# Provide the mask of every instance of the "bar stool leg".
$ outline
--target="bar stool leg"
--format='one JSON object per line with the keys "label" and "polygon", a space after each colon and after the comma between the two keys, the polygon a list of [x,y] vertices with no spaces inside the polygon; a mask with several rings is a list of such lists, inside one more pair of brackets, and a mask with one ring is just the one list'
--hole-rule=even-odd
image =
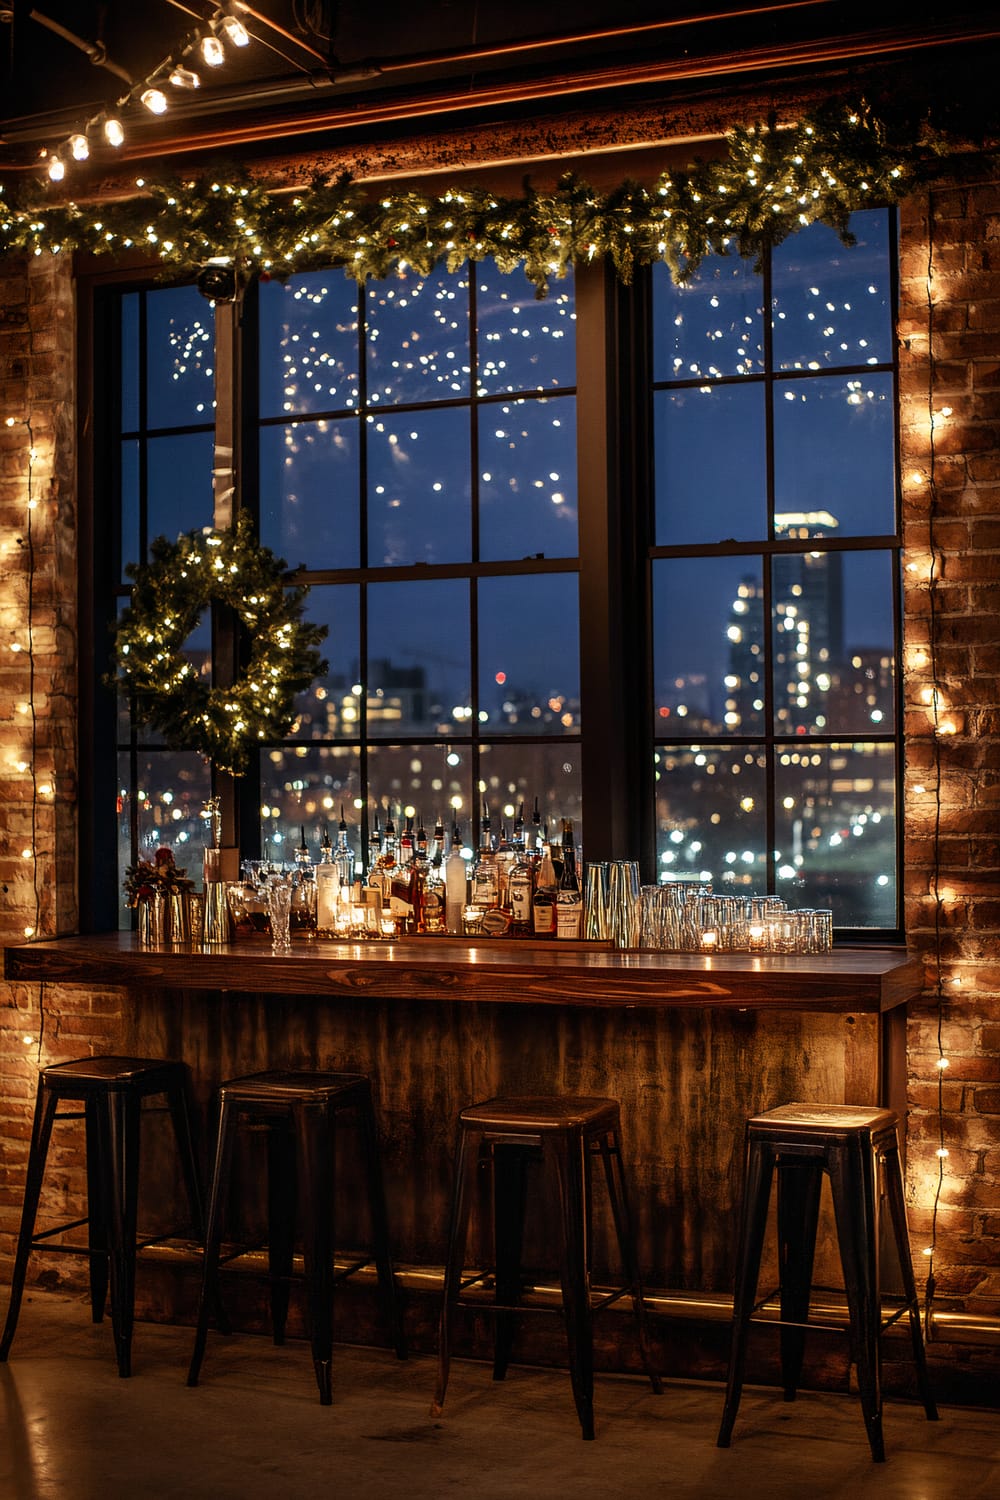
{"label": "bar stool leg", "polygon": [[831,1148],[827,1154],[839,1245],[845,1283],[861,1406],[873,1460],[882,1463],[885,1457],[882,1423],[881,1368],[881,1315],[878,1279],[878,1227],[877,1198],[874,1177],[874,1155],[867,1144],[852,1143],[848,1146]]}
{"label": "bar stool leg", "polygon": [[38,1085],[26,1176],[25,1190],[20,1227],[16,1250],[6,1322],[0,1344],[0,1362],[6,1361],[16,1330],[39,1202],[46,1158],[56,1109],[56,1097],[40,1078]]}
{"label": "bar stool leg", "polygon": [[110,1215],[110,1206],[107,1201],[107,1185],[102,1167],[105,1158],[102,1150],[103,1130],[101,1115],[101,1104],[96,1098],[88,1098],[84,1103],[87,1191],[89,1278],[92,1322],[99,1325],[103,1320],[107,1299],[110,1248],[108,1234]]}
{"label": "bar stool leg", "polygon": [[477,1152],[469,1147],[466,1130],[459,1126],[456,1154],[456,1172],[452,1198],[445,1268],[444,1287],[439,1326],[439,1354],[437,1384],[431,1406],[431,1416],[442,1415],[450,1369],[450,1332],[453,1313],[460,1289],[471,1205],[473,1180],[476,1168]]}
{"label": "bar stool leg", "polygon": [[631,1299],[636,1321],[640,1351],[644,1372],[649,1378],[653,1394],[662,1395],[662,1381],[653,1364],[648,1324],[636,1248],[632,1216],[618,1134],[613,1131],[610,1141],[602,1134],[599,1144],[608,1194],[614,1220],[619,1250],[631,1287]]}
{"label": "bar stool leg", "polygon": [[232,1105],[223,1097],[220,1107],[207,1215],[202,1282],[199,1298],[194,1346],[186,1384],[192,1387],[197,1385],[206,1345],[210,1308],[222,1309],[218,1272],[225,1195],[229,1180],[233,1147],[234,1123]]}
{"label": "bar stool leg", "polygon": [[822,1177],[822,1168],[819,1161],[784,1159],[779,1160],[777,1174],[777,1221],[780,1285],[780,1354],[784,1400],[793,1402],[800,1381],[805,1347],[805,1325],[809,1312]]}
{"label": "bar stool leg", "polygon": [[762,1144],[750,1142],[747,1149],[746,1176],[736,1248],[737,1266],[731,1345],[723,1414],[716,1445],[722,1448],[729,1447],[741,1397],[750,1321],[753,1312],[774,1167],[774,1153]]}
{"label": "bar stool leg", "polygon": [[182,1089],[168,1089],[167,1100],[192,1220],[192,1226],[197,1239],[203,1240],[205,1224],[203,1194],[195,1149],[192,1122],[194,1115],[194,1106],[189,1085],[185,1083]]}
{"label": "bar stool leg", "polygon": [[295,1137],[285,1120],[271,1119],[267,1123],[268,1219],[268,1264],[270,1280],[270,1303],[273,1341],[276,1346],[284,1344],[293,1260],[298,1182]]}
{"label": "bar stool leg", "polygon": [[408,1353],[400,1303],[390,1251],[388,1220],[382,1165],[375,1117],[370,1088],[367,1084],[358,1107],[364,1148],[373,1248],[384,1315],[388,1324],[390,1339],[398,1359],[406,1360]]}
{"label": "bar stool leg", "polygon": [[110,1302],[119,1376],[126,1379],[131,1373],[131,1349],[133,1329],[138,1192],[140,1099],[111,1089],[106,1095],[106,1114],[108,1181],[107,1190],[110,1285]]}
{"label": "bar stool leg", "polygon": [[[525,1210],[525,1184],[527,1161],[525,1149],[514,1145],[494,1144],[492,1148],[494,1201],[495,1295],[496,1304],[518,1305],[521,1301],[522,1287],[521,1267]],[[517,1314],[498,1311],[495,1315],[495,1334],[493,1380],[503,1380],[508,1368]]]}
{"label": "bar stool leg", "polygon": [[328,1185],[332,1200],[334,1168],[332,1133],[332,1110],[326,1102],[318,1105],[296,1103],[292,1107],[298,1165],[300,1208],[302,1222],[303,1252],[311,1349],[321,1405],[330,1405],[332,1401],[332,1360],[333,1242],[331,1215],[324,1203]]}
{"label": "bar stool leg", "polygon": [[918,1388],[928,1420],[938,1420],[938,1411],[931,1388],[921,1324],[917,1292],[910,1251],[898,1140],[883,1147],[884,1180],[904,1294],[907,1305],[913,1355]]}
{"label": "bar stool leg", "polygon": [[583,1439],[594,1440],[593,1389],[593,1337],[586,1227],[588,1207],[585,1197],[585,1146],[580,1132],[569,1132],[546,1144],[545,1155],[550,1161],[562,1218],[564,1244],[561,1265],[561,1277],[569,1351],[571,1382]]}

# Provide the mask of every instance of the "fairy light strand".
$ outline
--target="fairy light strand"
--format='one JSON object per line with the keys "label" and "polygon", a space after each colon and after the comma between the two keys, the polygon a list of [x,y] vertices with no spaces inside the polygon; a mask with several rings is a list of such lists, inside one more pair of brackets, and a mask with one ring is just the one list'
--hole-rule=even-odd
{"label": "fairy light strand", "polygon": [[933,844],[931,884],[934,902],[934,991],[936,1007],[937,1078],[937,1175],[931,1213],[930,1245],[925,1252],[928,1262],[924,1301],[925,1336],[930,1336],[933,1324],[933,1305],[936,1286],[934,1261],[937,1245],[938,1216],[948,1152],[945,1143],[944,1081],[948,1063],[945,1053],[943,1032],[945,1002],[942,957],[942,933],[943,899],[941,888],[942,748],[937,650],[937,590],[940,554],[935,533],[937,515],[936,494],[936,447],[934,411],[935,379],[934,339],[935,325],[934,283],[936,271],[934,237],[934,192],[928,191],[926,295],[928,327],[928,509],[930,564],[928,578],[928,654],[931,683],[931,712],[933,729],[934,795]]}

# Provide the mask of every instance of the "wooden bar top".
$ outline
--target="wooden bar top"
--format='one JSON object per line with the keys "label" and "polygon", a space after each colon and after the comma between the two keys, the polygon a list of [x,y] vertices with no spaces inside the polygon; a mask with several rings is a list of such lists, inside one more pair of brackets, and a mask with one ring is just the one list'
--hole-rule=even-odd
{"label": "wooden bar top", "polygon": [[4,949],[4,973],[6,980],[225,992],[390,998],[596,1007],[761,1008],[831,1012],[882,1013],[914,999],[924,988],[923,962],[899,947],[844,947],[822,955],[689,954],[522,940],[415,938],[379,943],[334,942],[322,939],[296,939],[289,954],[274,955],[266,938],[249,938],[222,945],[166,945],[157,949],[141,948],[135,933],[122,932],[21,943]]}

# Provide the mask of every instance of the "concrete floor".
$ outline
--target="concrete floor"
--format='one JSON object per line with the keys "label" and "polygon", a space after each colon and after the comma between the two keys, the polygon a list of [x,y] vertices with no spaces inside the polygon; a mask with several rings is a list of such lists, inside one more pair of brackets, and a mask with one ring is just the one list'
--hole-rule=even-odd
{"label": "concrete floor", "polygon": [[199,1388],[184,1385],[192,1331],[147,1322],[136,1327],[131,1380],[117,1377],[108,1324],[93,1326],[84,1300],[38,1291],[26,1295],[9,1363],[0,1366],[0,1497],[4,1500],[322,1500],[447,1500],[448,1495],[470,1495],[479,1500],[630,1500],[660,1495],[673,1500],[803,1500],[867,1500],[975,1500],[1000,1494],[1000,1415],[993,1410],[945,1408],[939,1423],[927,1423],[921,1407],[893,1400],[884,1413],[888,1462],[872,1465],[856,1400],[849,1396],[805,1394],[788,1406],[772,1390],[747,1389],[730,1450],[715,1448],[722,1389],[714,1385],[670,1381],[659,1399],[639,1377],[597,1376],[597,1440],[581,1441],[566,1373],[514,1367],[504,1383],[493,1384],[486,1366],[460,1361],[454,1364],[444,1418],[428,1416],[435,1366],[427,1356],[399,1364],[388,1351],[336,1346],[333,1407],[318,1404],[307,1346],[297,1340],[277,1349],[263,1336],[211,1334]]}

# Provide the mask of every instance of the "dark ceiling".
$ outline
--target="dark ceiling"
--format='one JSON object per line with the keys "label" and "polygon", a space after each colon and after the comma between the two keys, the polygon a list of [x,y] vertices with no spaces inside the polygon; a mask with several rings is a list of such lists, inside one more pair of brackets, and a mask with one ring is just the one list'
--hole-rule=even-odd
{"label": "dark ceiling", "polygon": [[182,91],[163,85],[171,103],[166,115],[154,119],[130,94],[204,32],[223,7],[211,0],[0,0],[0,170],[38,171],[40,154],[90,125],[93,139],[105,112],[118,112],[127,126],[123,159],[233,148],[264,125],[273,142],[331,129],[377,130],[405,118],[412,128],[432,129],[438,117],[456,121],[557,111],[570,98],[577,107],[622,102],[642,88],[679,94],[835,67],[852,69],[874,62],[917,71],[943,48],[973,50],[986,39],[992,51],[1000,37],[998,6],[961,0],[955,11],[927,21],[920,5],[884,3],[878,9],[846,0],[777,0],[771,4],[699,0],[669,5],[642,0],[595,3],[591,0],[500,0],[490,5],[471,0],[255,0],[230,6],[251,35],[248,47],[227,46],[224,66],[206,69],[190,51],[184,64],[198,69],[202,87]]}

